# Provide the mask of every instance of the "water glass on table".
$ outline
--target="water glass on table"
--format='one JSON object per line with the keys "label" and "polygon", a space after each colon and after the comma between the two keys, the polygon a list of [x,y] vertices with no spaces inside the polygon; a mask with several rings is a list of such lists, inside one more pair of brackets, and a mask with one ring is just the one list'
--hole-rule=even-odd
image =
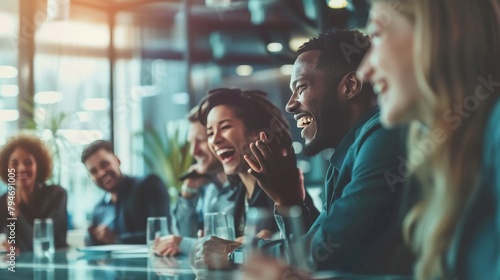
{"label": "water glass on table", "polygon": [[258,248],[254,248],[253,244],[254,238],[265,238],[260,235],[262,230],[268,230],[266,227],[266,223],[270,220],[274,220],[274,215],[272,211],[268,209],[264,208],[257,208],[251,207],[245,214],[245,220],[244,237],[243,241],[245,248],[245,252],[248,254],[252,254],[259,253]]}
{"label": "water glass on table", "polygon": [[169,233],[168,234],[167,218],[165,217],[148,217],[147,222],[147,245],[151,253],[151,248],[157,238],[168,235]]}
{"label": "water glass on table", "polygon": [[53,258],[55,252],[54,245],[54,238],[53,223],[52,219],[48,218],[48,219],[34,219],[33,236],[33,250],[34,256],[40,258],[45,257],[49,259]]}
{"label": "water glass on table", "polygon": [[234,240],[235,238],[234,221],[233,216],[222,212],[214,212],[212,213],[206,213],[204,219],[204,236],[208,238],[208,237],[213,236],[223,239],[230,240]]}

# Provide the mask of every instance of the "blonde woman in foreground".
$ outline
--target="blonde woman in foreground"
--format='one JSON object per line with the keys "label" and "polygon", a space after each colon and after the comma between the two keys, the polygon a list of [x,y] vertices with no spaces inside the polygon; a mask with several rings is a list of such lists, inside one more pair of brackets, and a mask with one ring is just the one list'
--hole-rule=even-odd
{"label": "blonde woman in foreground", "polygon": [[417,279],[431,279],[437,277],[452,279],[500,279],[500,218],[498,206],[500,199],[500,177],[497,172],[500,167],[500,103],[498,99],[500,88],[500,2],[496,0],[469,1],[465,0],[453,0],[387,1],[377,0],[372,2],[371,14],[368,28],[372,38],[372,47],[359,69],[360,73],[373,84],[379,95],[378,102],[381,108],[381,120],[387,128],[408,123],[412,124],[407,162],[409,173],[400,175],[411,176],[417,187],[412,186],[414,202],[405,218],[404,231],[407,240],[418,257],[414,270]]}

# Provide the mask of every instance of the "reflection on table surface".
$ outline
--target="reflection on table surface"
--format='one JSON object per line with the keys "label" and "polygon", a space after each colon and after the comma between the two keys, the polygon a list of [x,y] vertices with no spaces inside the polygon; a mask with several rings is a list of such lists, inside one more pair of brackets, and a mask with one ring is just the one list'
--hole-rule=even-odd
{"label": "reflection on table surface", "polygon": [[[8,266],[5,256],[1,256],[0,273],[0,279],[29,279],[40,280],[65,279],[76,280],[99,279],[130,280],[146,279],[151,280],[192,280],[196,279],[217,280],[235,280],[241,278],[241,273],[237,271],[214,271],[200,270],[194,271],[186,257],[165,258],[152,256],[145,254],[123,254],[115,255],[108,253],[90,254],[71,250],[57,251],[53,260],[37,259],[30,253],[24,253],[16,257],[15,264],[15,273],[7,270]],[[353,276],[337,274],[338,273],[318,273],[314,279],[345,279],[360,280],[364,279],[387,280],[405,280],[410,278],[391,276]]]}
{"label": "reflection on table surface", "polygon": [[[16,263],[15,272],[7,271],[8,265],[3,257],[1,261],[0,279],[68,279],[72,280],[103,279],[132,280],[140,279],[189,280],[197,279],[186,257],[182,257],[168,258],[150,257],[146,254],[123,254],[115,255],[108,253],[82,253],[75,250],[57,251],[53,260],[34,258],[31,253],[23,253],[16,257]],[[232,274],[232,272],[223,272],[226,274]]]}

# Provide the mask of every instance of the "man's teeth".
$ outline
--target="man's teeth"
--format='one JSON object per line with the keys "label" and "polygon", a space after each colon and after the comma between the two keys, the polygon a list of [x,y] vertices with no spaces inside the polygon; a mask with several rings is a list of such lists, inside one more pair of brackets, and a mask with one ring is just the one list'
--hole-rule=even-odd
{"label": "man's teeth", "polygon": [[111,176],[107,175],[103,177],[102,180],[104,183],[109,182],[107,181],[111,180]]}
{"label": "man's teeth", "polygon": [[224,153],[228,152],[232,152],[235,150],[231,148],[225,148],[223,149],[217,150],[217,152],[216,152],[218,156],[219,156]]}
{"label": "man's teeth", "polygon": [[313,117],[300,117],[302,118],[298,119],[297,123],[297,127],[300,128],[306,127],[308,125],[313,121]]}

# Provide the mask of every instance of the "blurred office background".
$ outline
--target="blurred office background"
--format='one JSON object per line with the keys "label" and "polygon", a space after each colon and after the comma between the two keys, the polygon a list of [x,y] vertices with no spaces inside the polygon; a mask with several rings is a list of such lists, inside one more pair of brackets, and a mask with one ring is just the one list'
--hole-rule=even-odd
{"label": "blurred office background", "polygon": [[[0,5],[0,146],[10,136],[22,131],[29,131],[43,137],[54,151],[55,169],[52,181],[61,185],[68,191],[68,211],[71,217],[71,227],[82,228],[86,226],[88,214],[103,193],[89,179],[84,166],[80,162],[80,153],[85,145],[96,139],[112,140],[122,163],[122,172],[132,175],[141,175],[159,168],[162,159],[151,159],[153,135],[159,135],[167,157],[172,155],[171,141],[183,144],[186,132],[185,113],[202,98],[208,89],[235,86],[248,89],[260,89],[268,92],[270,97],[283,111],[290,94],[289,80],[296,49],[310,38],[331,27],[343,28],[364,26],[367,15],[367,6],[363,0],[96,0],[1,0]],[[301,156],[302,140],[292,115],[286,114],[292,126],[299,166],[305,173],[306,185],[313,196],[320,196],[329,153],[308,159]],[[0,194],[5,190],[5,185],[0,185]]]}

